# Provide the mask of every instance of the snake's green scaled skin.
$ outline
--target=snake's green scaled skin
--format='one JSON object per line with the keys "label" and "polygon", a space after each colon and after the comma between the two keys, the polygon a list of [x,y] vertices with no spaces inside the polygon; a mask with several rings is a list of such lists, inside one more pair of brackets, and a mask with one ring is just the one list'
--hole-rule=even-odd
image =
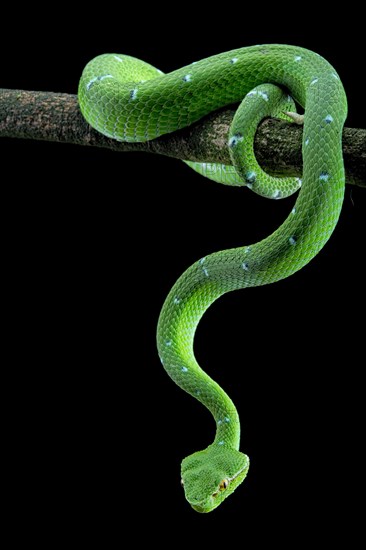
{"label": "snake's green scaled skin", "polygon": [[[303,134],[303,169],[302,186],[294,207],[285,221],[273,234],[258,243],[210,254],[195,262],[176,282],[163,305],[158,324],[157,339],[160,358],[168,374],[183,389],[200,401],[211,411],[216,423],[216,437],[208,448],[185,458],[181,466],[182,481],[188,502],[198,512],[209,512],[218,506],[245,478],[249,465],[249,458],[239,451],[240,430],[238,414],[230,398],[197,364],[193,350],[195,330],[204,312],[215,300],[228,291],[275,282],[298,271],[317,254],[329,238],[338,220],[343,200],[345,179],[341,143],[341,136],[347,110],[346,97],[339,77],[330,64],[317,54],[298,47],[283,45],[261,45],[236,50],[208,58],[166,75],[144,62],[119,54],[103,55],[91,61],[84,70],[79,87],[79,101],[83,115],[92,126],[104,134],[122,141],[146,141],[186,126],[220,107],[246,99],[233,121],[228,145],[232,154],[234,179],[225,183],[253,187],[263,194],[277,198],[287,195],[300,185],[300,181],[283,182],[259,172],[251,153],[253,146],[253,128],[251,120],[274,95],[284,98],[289,93],[305,110]],[[207,166],[200,171],[221,181],[217,173],[226,169]],[[249,104],[255,95],[256,101],[254,108]],[[256,88],[268,82],[270,87]]]}

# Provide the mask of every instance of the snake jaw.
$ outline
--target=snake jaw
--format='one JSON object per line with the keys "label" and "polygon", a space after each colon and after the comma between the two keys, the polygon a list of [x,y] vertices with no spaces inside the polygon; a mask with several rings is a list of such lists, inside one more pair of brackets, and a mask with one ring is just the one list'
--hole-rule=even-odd
{"label": "snake jaw", "polygon": [[196,511],[200,513],[207,513],[207,512],[212,510],[214,508],[210,508],[208,509],[204,506],[200,504],[194,504],[190,503],[192,508]]}

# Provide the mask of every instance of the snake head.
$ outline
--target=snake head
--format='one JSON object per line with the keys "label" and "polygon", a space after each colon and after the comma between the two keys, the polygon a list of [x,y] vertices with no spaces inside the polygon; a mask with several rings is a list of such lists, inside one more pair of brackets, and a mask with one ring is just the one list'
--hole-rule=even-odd
{"label": "snake head", "polygon": [[181,468],[182,484],[184,488],[186,498],[195,511],[205,513],[210,512],[222,503],[225,498],[227,498],[245,478],[249,468],[249,458],[244,454],[230,447],[219,445],[214,443],[204,450],[195,453],[185,458],[182,462]]}

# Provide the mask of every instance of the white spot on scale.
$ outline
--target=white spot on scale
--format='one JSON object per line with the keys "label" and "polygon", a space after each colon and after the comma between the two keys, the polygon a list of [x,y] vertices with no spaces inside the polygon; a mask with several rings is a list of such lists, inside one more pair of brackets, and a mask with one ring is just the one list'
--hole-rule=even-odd
{"label": "white spot on scale", "polygon": [[92,78],[88,83],[87,82],[86,89],[89,90],[95,82],[105,80],[103,79],[110,78],[114,78],[112,75],[108,74],[104,75],[102,75]]}
{"label": "white spot on scale", "polygon": [[241,267],[242,267],[243,270],[248,271],[249,269],[249,265],[245,262],[243,262]]}
{"label": "white spot on scale", "polygon": [[328,124],[332,122],[333,122],[334,119],[333,118],[331,115],[327,115],[324,120],[326,120],[324,121]]}
{"label": "white spot on scale", "polygon": [[269,97],[267,93],[265,92],[260,91],[260,92],[257,93],[261,96],[259,97],[261,97],[266,101],[270,100],[269,99]]}
{"label": "white spot on scale", "polygon": [[291,214],[295,214],[296,212],[296,208],[295,207],[291,210]]}
{"label": "white spot on scale", "polygon": [[200,393],[200,390],[196,390],[195,393],[196,395],[200,395],[201,391]]}
{"label": "white spot on scale", "polygon": [[235,57],[231,59],[230,62],[231,64],[235,64],[238,60],[239,59]]}
{"label": "white spot on scale", "polygon": [[251,248],[250,246],[249,246],[245,248],[244,253],[246,254],[250,252]]}
{"label": "white spot on scale", "polygon": [[247,97],[258,95],[263,99],[266,101],[270,100],[269,99],[269,97],[267,93],[262,91],[255,90],[251,90],[247,95]]}
{"label": "white spot on scale", "polygon": [[224,440],[223,442],[222,440],[218,442],[218,445],[222,446],[223,444],[224,446]]}
{"label": "white spot on scale", "polygon": [[184,76],[182,80],[185,82],[190,82],[192,79],[192,75],[190,74],[188,74]]}
{"label": "white spot on scale", "polygon": [[98,77],[95,77],[91,79],[86,85],[86,89],[89,90],[94,83],[98,80]]}
{"label": "white spot on scale", "polygon": [[319,79],[318,78],[315,78],[311,81],[310,85],[313,85],[317,83]]}
{"label": "white spot on scale", "polygon": [[330,177],[328,173],[326,172],[322,172],[319,177],[319,180],[324,181],[328,181],[329,177]]}
{"label": "white spot on scale", "polygon": [[225,420],[226,423],[229,423],[230,422],[230,418],[226,416],[224,420]]}
{"label": "white spot on scale", "polygon": [[309,139],[308,137],[305,141],[305,145],[307,146],[308,145],[310,140]]}
{"label": "white spot on scale", "polygon": [[185,373],[188,372],[188,368],[184,366],[181,368],[181,371]]}
{"label": "white spot on scale", "polygon": [[209,275],[208,270],[205,268],[203,268],[203,271],[206,277],[210,276]]}
{"label": "white spot on scale", "polygon": [[137,96],[138,90],[137,88],[133,88],[135,89],[131,90],[130,95],[131,100],[135,100]]}
{"label": "white spot on scale", "polygon": [[277,199],[281,198],[281,191],[278,189],[277,189],[273,192],[272,197],[273,199]]}
{"label": "white spot on scale", "polygon": [[300,56],[295,56],[294,59],[295,62],[297,62],[301,61],[302,57]]}
{"label": "white spot on scale", "polygon": [[176,298],[175,296],[173,301],[175,305],[176,303],[176,305],[180,303],[181,301],[181,299],[176,296]]}
{"label": "white spot on scale", "polygon": [[222,420],[218,420],[217,423],[219,425],[223,424],[222,423]]}
{"label": "white spot on scale", "polygon": [[230,137],[228,144],[229,147],[233,147],[244,140],[244,137],[239,133],[237,133]]}
{"label": "white spot on scale", "polygon": [[117,61],[122,62],[123,62],[123,59],[120,57],[116,55],[114,55],[114,57]]}
{"label": "white spot on scale", "polygon": [[170,347],[172,344],[172,340],[166,340],[165,345],[166,343],[166,346]]}
{"label": "white spot on scale", "polygon": [[335,79],[339,80],[339,78],[337,74],[333,72],[332,75]]}
{"label": "white spot on scale", "polygon": [[250,171],[245,174],[245,176],[247,185],[249,188],[249,184],[253,184],[255,182],[256,178],[256,173],[254,171]]}
{"label": "white spot on scale", "polygon": [[290,244],[291,246],[292,244],[292,246],[296,244],[296,238],[293,236],[292,236],[288,239]]}
{"label": "white spot on scale", "polygon": [[303,186],[302,185],[302,179],[297,177],[298,178],[295,178],[298,183],[299,187]]}
{"label": "white spot on scale", "polygon": [[207,257],[204,257],[200,259],[199,262],[201,265],[203,264],[206,258]]}

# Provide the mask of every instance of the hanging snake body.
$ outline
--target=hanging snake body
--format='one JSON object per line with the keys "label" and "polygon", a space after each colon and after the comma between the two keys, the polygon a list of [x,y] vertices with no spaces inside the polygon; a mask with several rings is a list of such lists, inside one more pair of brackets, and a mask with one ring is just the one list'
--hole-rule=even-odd
{"label": "hanging snake body", "polygon": [[[282,225],[271,235],[258,243],[212,253],[198,260],[178,279],[166,299],[158,321],[157,340],[160,359],[169,376],[184,390],[197,399],[211,411],[216,424],[215,440],[205,450],[196,452],[183,460],[181,468],[182,482],[188,502],[198,512],[209,512],[218,506],[245,479],[249,466],[249,458],[239,451],[240,427],[237,411],[231,399],[199,366],[194,356],[193,345],[195,330],[206,309],[217,299],[228,291],[271,283],[287,277],[303,267],[321,250],[333,231],[340,214],[344,193],[345,178],[341,144],[342,130],[347,112],[346,96],[340,78],[331,65],[318,54],[296,46],[280,45],[261,45],[239,49],[207,58],[165,75],[157,69],[139,60],[120,54],[101,55],[88,63],[81,77],[78,94],[81,111],[88,122],[101,133],[120,141],[146,141],[187,126],[220,107],[241,102],[230,129],[228,144],[232,160],[232,166],[190,163],[192,167],[211,178],[232,185],[244,185],[268,197],[283,198],[301,187],[295,205]],[[255,161],[253,146],[254,132],[261,118],[294,110],[294,101],[305,109],[302,146],[303,164],[303,178],[278,179],[266,175]]]}

